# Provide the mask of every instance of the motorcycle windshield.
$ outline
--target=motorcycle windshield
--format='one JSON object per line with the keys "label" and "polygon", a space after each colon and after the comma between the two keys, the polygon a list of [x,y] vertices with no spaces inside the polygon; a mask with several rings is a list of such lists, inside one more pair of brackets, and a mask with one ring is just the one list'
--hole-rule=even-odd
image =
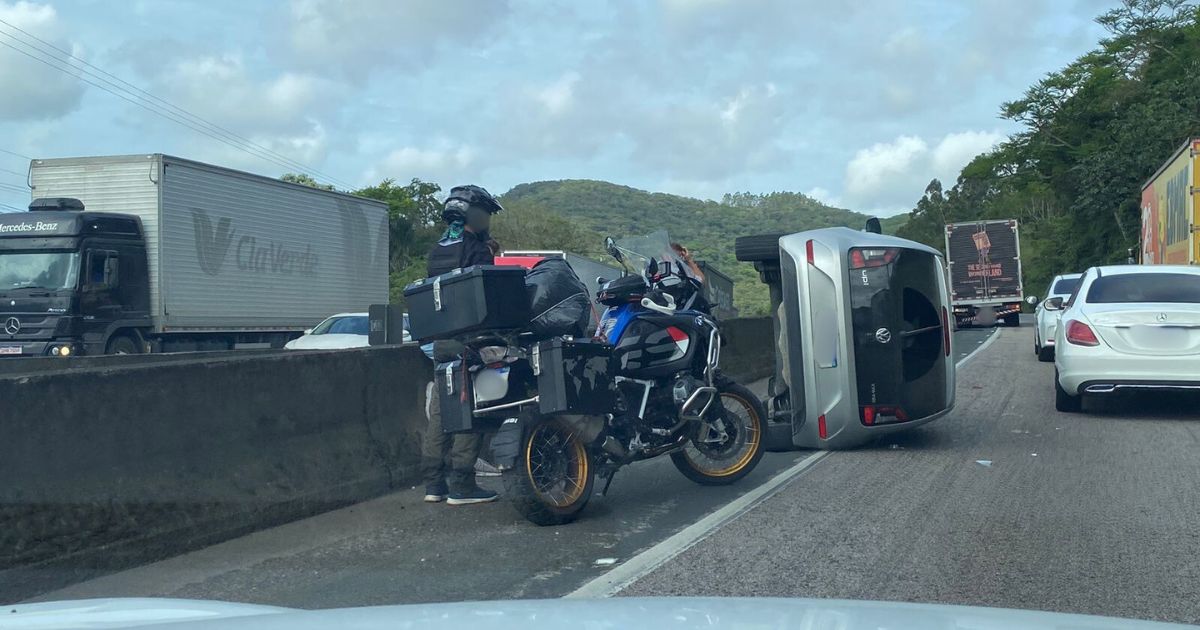
{"label": "motorcycle windshield", "polygon": [[[632,272],[641,274],[645,277],[649,278],[659,271],[669,267],[670,272],[686,276],[691,276],[688,266],[672,247],[670,239],[666,231],[660,230],[644,236],[626,237],[616,241],[616,246],[626,258],[626,263]],[[658,270],[649,270],[648,266],[653,259],[659,266]]]}

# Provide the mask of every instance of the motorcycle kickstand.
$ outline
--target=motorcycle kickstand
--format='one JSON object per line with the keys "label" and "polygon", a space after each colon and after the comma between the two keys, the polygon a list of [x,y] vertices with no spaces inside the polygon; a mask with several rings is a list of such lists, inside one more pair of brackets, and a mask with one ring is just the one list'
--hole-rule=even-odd
{"label": "motorcycle kickstand", "polygon": [[618,468],[614,467],[602,474],[605,482],[600,494],[602,497],[606,497],[610,486]]}

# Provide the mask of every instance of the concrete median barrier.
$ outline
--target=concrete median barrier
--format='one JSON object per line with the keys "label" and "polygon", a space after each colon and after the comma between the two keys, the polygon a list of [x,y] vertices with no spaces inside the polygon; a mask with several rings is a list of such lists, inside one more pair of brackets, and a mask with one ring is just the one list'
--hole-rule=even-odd
{"label": "concrete median barrier", "polygon": [[[285,353],[180,359],[155,363],[121,363],[13,376],[0,375],[0,480],[0,602],[13,601],[70,583],[218,542],[238,535],[373,497],[416,481],[421,433],[425,430],[424,393],[432,372],[430,363],[416,346],[386,346],[344,351]],[[722,358],[732,376],[748,382],[772,366],[770,321],[764,319],[728,321],[729,341]]]}

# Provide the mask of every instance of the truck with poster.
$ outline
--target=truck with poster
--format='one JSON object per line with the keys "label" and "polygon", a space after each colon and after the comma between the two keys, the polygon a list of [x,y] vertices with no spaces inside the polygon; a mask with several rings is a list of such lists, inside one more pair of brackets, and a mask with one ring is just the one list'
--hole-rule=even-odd
{"label": "truck with poster", "polygon": [[28,174],[34,198],[29,210],[0,216],[0,356],[62,356],[279,347],[333,313],[366,310],[370,304],[389,300],[388,216],[385,203],[160,154],[140,155],[33,160]]}
{"label": "truck with poster", "polygon": [[1196,184],[1200,169],[1197,157],[1200,153],[1200,138],[1193,138],[1184,143],[1154,174],[1143,186],[1141,197],[1141,237],[1139,261],[1143,264],[1196,264],[1200,257],[1200,242],[1196,237],[1196,227],[1200,222],[1197,217]]}
{"label": "truck with poster", "polygon": [[999,323],[1018,327],[1023,298],[1023,291],[1018,222],[1012,219],[975,221],[947,224],[945,228],[945,248],[953,313],[958,326],[989,326]]}

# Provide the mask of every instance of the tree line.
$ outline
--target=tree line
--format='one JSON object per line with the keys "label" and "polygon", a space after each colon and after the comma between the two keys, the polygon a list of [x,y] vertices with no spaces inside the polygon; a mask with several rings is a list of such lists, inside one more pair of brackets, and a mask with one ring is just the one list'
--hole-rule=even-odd
{"label": "tree line", "polygon": [[1200,133],[1200,11],[1186,0],[1125,0],[1122,5],[1095,18],[1107,33],[1096,48],[1028,88],[1020,99],[1002,105],[1000,117],[1021,124],[1021,129],[991,151],[976,157],[962,171],[950,189],[936,179],[930,182],[898,235],[942,248],[944,223],[980,219],[1016,218],[1021,222],[1022,260],[1028,294],[1040,292],[1055,274],[1080,271],[1092,265],[1126,262],[1130,250],[1138,251],[1141,233],[1140,195],[1143,184],[1187,138]]}

